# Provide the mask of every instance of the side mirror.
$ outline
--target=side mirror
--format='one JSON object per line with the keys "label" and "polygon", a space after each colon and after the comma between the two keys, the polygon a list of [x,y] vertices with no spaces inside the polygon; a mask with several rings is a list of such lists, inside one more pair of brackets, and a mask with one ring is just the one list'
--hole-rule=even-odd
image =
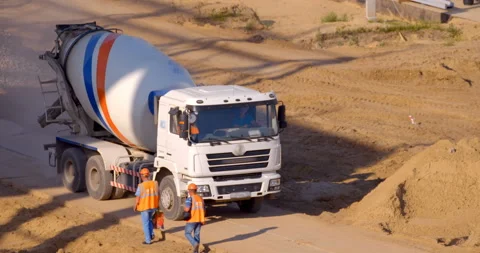
{"label": "side mirror", "polygon": [[282,129],[287,127],[287,121],[285,120],[286,116],[286,111],[285,104],[284,106],[283,104],[278,107],[278,114],[279,128],[281,128]]}
{"label": "side mirror", "polygon": [[187,139],[188,137],[188,116],[186,112],[182,112],[180,115],[179,122],[178,122],[180,130],[179,136],[180,138]]}

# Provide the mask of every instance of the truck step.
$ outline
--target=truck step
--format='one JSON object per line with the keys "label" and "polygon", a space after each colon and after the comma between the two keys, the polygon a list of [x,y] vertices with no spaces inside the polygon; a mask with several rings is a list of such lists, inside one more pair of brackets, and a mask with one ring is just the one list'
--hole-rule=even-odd
{"label": "truck step", "polygon": [[54,79],[43,81],[38,77],[37,78],[38,80],[41,85],[45,84],[56,83],[57,83],[57,79]]}
{"label": "truck step", "polygon": [[50,106],[46,107],[47,110],[52,109],[58,109],[62,110],[64,108],[61,106]]}
{"label": "truck step", "polygon": [[43,94],[57,93],[58,95],[59,91],[57,90],[49,90],[47,91],[42,91]]}

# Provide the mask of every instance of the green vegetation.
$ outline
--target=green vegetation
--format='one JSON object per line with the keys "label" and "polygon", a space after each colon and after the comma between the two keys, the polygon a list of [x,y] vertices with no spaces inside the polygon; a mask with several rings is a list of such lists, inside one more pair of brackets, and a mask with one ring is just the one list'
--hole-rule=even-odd
{"label": "green vegetation", "polygon": [[[360,27],[354,28],[338,27],[334,33],[327,34],[323,34],[319,31],[316,35],[316,42],[320,45],[324,44],[328,40],[341,38],[350,45],[360,45],[360,34],[377,33],[383,33],[385,34],[405,32],[417,32],[427,30],[443,32],[447,36],[448,42],[444,45],[450,46],[461,39],[463,33],[461,29],[451,24],[447,27],[436,23],[419,22],[415,23],[410,23],[392,20],[382,22],[382,25],[375,27]],[[384,42],[379,46],[385,46]]]}
{"label": "green vegetation", "polygon": [[352,46],[359,46],[359,37],[357,36],[354,36],[350,37],[349,41],[349,45]]}
{"label": "green vegetation", "polygon": [[335,12],[331,12],[329,13],[321,19],[322,23],[327,23],[340,22],[344,22],[349,21],[347,14],[343,14],[342,16],[337,15]]}
{"label": "green vegetation", "polygon": [[246,24],[245,29],[245,30],[250,31],[256,30],[255,29],[255,22],[251,20]]}
{"label": "green vegetation", "polygon": [[439,30],[442,28],[438,25],[429,23],[416,23],[412,24],[408,23],[392,22],[394,23],[388,23],[384,26],[372,28],[362,27],[351,29],[345,29],[343,28],[337,29],[336,34],[340,36],[356,35],[360,34],[373,32],[380,33],[405,32],[404,31],[417,32],[422,30],[431,29],[435,29]]}
{"label": "green vegetation", "polygon": [[338,28],[335,34],[342,36],[354,35],[373,32],[380,33],[406,32],[417,32],[423,30],[435,30],[447,32],[451,38],[459,39],[462,34],[462,30],[458,28],[451,24],[448,28],[443,27],[438,24],[422,22],[416,23],[391,22],[384,25],[384,26],[372,28],[362,27],[352,29]]}
{"label": "green vegetation", "polygon": [[239,16],[239,13],[236,11],[239,9],[235,8],[229,8],[225,7],[223,8],[219,9],[221,10],[212,9],[210,14],[209,15],[209,19],[213,21],[219,22],[223,22],[227,20],[228,18],[235,17]]}
{"label": "green vegetation", "polygon": [[452,39],[456,40],[460,40],[463,33],[461,29],[456,27],[452,24],[450,24],[448,28],[446,30],[449,34]]}

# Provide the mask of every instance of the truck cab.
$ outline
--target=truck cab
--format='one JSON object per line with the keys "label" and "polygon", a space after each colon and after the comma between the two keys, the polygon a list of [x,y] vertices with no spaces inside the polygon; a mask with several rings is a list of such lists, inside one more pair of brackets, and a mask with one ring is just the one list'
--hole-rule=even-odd
{"label": "truck cab", "polygon": [[161,200],[160,205],[168,219],[178,219],[183,213],[182,203],[187,194],[186,188],[189,183],[195,183],[198,187],[198,192],[204,199],[206,203],[214,204],[219,203],[237,202],[241,210],[247,212],[256,212],[261,208],[263,197],[280,192],[280,176],[277,172],[281,166],[281,149],[279,132],[286,127],[285,116],[285,108],[282,104],[277,110],[278,100],[273,92],[263,93],[243,87],[233,85],[231,86],[201,86],[167,91],[152,91],[150,98],[152,111],[156,116],[157,132],[157,151],[154,161],[155,172],[154,177],[160,182]]}

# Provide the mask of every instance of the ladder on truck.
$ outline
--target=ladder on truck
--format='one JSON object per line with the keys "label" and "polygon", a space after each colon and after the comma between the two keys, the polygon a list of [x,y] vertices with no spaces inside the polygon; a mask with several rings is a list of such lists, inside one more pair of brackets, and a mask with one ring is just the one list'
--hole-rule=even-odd
{"label": "ladder on truck", "polygon": [[[43,98],[44,104],[44,113],[38,118],[38,122],[42,128],[48,125],[53,123],[66,124],[71,124],[72,122],[66,119],[57,119],[65,110],[65,108],[61,98],[61,96],[58,85],[58,80],[57,78],[45,81],[42,81],[38,75],[37,77]],[[48,105],[47,98],[49,94],[53,94],[56,98],[52,105]],[[52,84],[53,82],[55,85],[54,89],[43,87],[47,84]]]}
{"label": "ladder on truck", "polygon": [[[44,101],[44,113],[38,117],[37,121],[40,125],[43,128],[52,123],[67,125],[71,130],[73,134],[86,133],[87,131],[86,124],[86,120],[82,118],[81,110],[77,106],[74,101],[72,96],[73,92],[72,89],[67,82],[64,71],[57,60],[54,53],[50,52],[46,52],[39,57],[39,58],[48,62],[49,65],[56,74],[56,78],[51,80],[43,81],[38,77],[38,79]],[[47,96],[53,94],[57,97],[56,98],[53,103],[54,104],[49,105]],[[57,118],[65,111],[69,117],[60,119]],[[54,88],[47,88],[43,85],[55,83]]]}

